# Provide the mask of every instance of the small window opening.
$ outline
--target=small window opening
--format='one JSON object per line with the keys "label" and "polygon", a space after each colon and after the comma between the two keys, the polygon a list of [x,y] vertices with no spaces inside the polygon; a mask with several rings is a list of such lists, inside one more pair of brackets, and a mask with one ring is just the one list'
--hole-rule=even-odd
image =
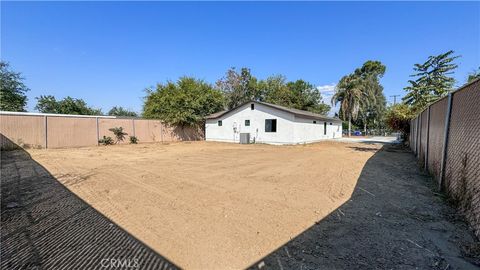
{"label": "small window opening", "polygon": [[327,133],[327,124],[328,123],[324,122],[324,135],[328,134]]}
{"label": "small window opening", "polygon": [[250,120],[245,120],[245,126],[250,126]]}
{"label": "small window opening", "polygon": [[313,121],[313,124],[316,124],[316,121]]}
{"label": "small window opening", "polygon": [[277,119],[266,119],[265,122],[265,132],[276,132],[277,130]]}
{"label": "small window opening", "polygon": [[254,104],[252,102],[251,106],[251,110],[254,110]]}
{"label": "small window opening", "polygon": [[222,126],[222,120],[219,120],[218,122],[218,126]]}

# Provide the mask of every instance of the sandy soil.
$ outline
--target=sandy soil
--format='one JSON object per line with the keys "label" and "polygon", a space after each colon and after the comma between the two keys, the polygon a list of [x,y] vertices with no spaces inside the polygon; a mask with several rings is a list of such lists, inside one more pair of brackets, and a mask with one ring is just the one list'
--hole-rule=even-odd
{"label": "sandy soil", "polygon": [[382,145],[365,145],[328,142],[303,146],[242,145],[204,142],[166,144],[153,144],[67,149],[30,150],[31,157],[44,166],[51,174],[84,200],[134,236],[180,267],[190,269],[236,269],[248,267],[297,236],[328,215],[351,197],[363,167]]}

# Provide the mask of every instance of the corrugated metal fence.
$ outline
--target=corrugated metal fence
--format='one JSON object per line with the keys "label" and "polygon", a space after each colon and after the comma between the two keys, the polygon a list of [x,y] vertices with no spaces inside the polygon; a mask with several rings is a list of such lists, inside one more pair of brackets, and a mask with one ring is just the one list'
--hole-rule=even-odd
{"label": "corrugated metal fence", "polygon": [[83,116],[25,113],[20,113],[0,112],[0,145],[2,149],[11,149],[19,146],[25,148],[54,148],[90,146],[98,145],[98,140],[106,136],[114,138],[113,134],[109,129],[115,127],[122,127],[128,135],[123,143],[129,143],[128,136],[134,136],[138,138],[139,142],[166,142],[192,140],[202,140],[204,136],[203,130],[187,127],[174,127],[168,126],[157,120],[151,120],[136,118],[119,118],[104,116]]}
{"label": "corrugated metal fence", "polygon": [[459,208],[464,214],[478,237],[480,237],[480,80],[476,80],[432,104],[411,121],[410,146],[417,157],[421,166],[434,176],[438,182],[439,188],[443,190],[457,203]]}

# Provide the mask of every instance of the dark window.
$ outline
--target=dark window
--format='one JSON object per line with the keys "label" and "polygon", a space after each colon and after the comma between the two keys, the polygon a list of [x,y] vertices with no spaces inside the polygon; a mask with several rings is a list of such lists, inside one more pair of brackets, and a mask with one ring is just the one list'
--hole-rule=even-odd
{"label": "dark window", "polygon": [[328,123],[324,122],[324,135],[328,134],[327,133],[327,124]]}
{"label": "dark window", "polygon": [[316,124],[316,121],[313,121],[313,124]]}
{"label": "dark window", "polygon": [[222,126],[222,121],[220,119],[218,122],[218,126]]}
{"label": "dark window", "polygon": [[254,110],[254,104],[252,102],[251,106],[251,110]]}
{"label": "dark window", "polygon": [[332,123],[329,124],[332,125]]}
{"label": "dark window", "polygon": [[250,126],[250,120],[245,120],[245,126]]}
{"label": "dark window", "polygon": [[277,119],[266,119],[265,122],[265,132],[276,132],[277,130]]}

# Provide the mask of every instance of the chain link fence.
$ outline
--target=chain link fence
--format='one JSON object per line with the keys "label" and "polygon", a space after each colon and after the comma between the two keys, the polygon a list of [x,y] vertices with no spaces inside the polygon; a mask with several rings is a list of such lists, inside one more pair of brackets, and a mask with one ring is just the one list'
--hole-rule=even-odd
{"label": "chain link fence", "polygon": [[433,175],[438,182],[439,188],[444,191],[456,204],[474,230],[475,234],[480,238],[480,80],[477,80],[464,86],[432,104],[411,121],[410,146],[418,159],[420,165]]}

